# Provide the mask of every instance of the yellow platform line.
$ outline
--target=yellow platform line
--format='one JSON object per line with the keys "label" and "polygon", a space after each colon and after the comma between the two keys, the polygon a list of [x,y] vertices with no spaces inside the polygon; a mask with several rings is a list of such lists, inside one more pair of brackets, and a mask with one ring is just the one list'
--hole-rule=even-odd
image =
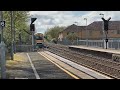
{"label": "yellow platform line", "polygon": [[52,63],[54,64],[59,68],[71,76],[76,79],[80,79],[80,78],[76,76],[67,70],[62,67],[58,64],[52,61],[51,59],[44,55],[38,52],[38,53],[47,59]]}

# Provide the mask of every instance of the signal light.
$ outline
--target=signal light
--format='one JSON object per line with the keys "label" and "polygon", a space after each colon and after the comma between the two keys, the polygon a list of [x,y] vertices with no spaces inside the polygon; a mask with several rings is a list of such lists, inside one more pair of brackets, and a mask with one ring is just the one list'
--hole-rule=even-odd
{"label": "signal light", "polygon": [[35,24],[30,24],[30,31],[35,31]]}
{"label": "signal light", "polygon": [[109,21],[111,18],[111,17],[107,19],[109,20],[105,20],[103,17],[102,19],[104,22],[104,30],[107,31],[108,31],[108,25]]}
{"label": "signal light", "polygon": [[104,24],[104,30],[107,31],[108,31],[108,21],[105,21]]}

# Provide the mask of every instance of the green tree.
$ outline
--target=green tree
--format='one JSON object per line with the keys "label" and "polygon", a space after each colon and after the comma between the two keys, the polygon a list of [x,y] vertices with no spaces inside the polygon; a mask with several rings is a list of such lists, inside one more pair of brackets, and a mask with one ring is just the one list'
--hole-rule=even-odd
{"label": "green tree", "polygon": [[47,41],[55,40],[56,42],[58,39],[59,33],[65,29],[65,27],[56,26],[54,27],[53,27],[49,29],[45,32],[45,36],[47,36]]}
{"label": "green tree", "polygon": [[75,40],[77,39],[77,37],[76,33],[69,33],[66,37],[67,39],[71,41],[72,45],[74,41]]}
{"label": "green tree", "polygon": [[[14,15],[14,19],[13,17],[14,21],[15,27],[15,41],[16,43],[19,42],[19,35],[21,32],[23,42],[28,41],[28,35],[25,31],[25,29],[28,33],[29,31],[29,25],[27,24],[29,16],[29,12],[27,11],[13,11]],[[4,30],[4,34],[3,37],[4,35],[4,40],[6,45],[10,46],[11,42],[11,22],[10,11],[4,11],[3,13],[3,17],[6,22],[6,25]]]}

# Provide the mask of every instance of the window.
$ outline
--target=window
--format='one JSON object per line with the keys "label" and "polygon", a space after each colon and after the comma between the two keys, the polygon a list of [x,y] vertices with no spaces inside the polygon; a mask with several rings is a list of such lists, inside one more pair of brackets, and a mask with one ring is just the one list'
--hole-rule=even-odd
{"label": "window", "polygon": [[39,36],[36,36],[36,40],[43,40],[43,38]]}

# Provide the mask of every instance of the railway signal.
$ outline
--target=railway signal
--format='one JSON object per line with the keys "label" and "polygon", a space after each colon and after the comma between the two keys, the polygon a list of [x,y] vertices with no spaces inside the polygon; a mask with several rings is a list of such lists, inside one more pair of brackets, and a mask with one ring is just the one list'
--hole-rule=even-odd
{"label": "railway signal", "polygon": [[37,18],[31,18],[30,30],[31,31],[35,31],[35,24],[33,24]]}
{"label": "railway signal", "polygon": [[31,18],[31,25],[36,19],[38,18]]}
{"label": "railway signal", "polygon": [[108,18],[106,21],[104,18],[100,18],[104,21],[104,29],[106,33],[105,32],[106,36],[106,40],[105,38],[106,46],[106,50],[107,48],[108,39],[107,36],[109,28],[109,22],[111,18],[112,17]]}
{"label": "railway signal", "polygon": [[37,18],[31,18],[30,31],[32,31],[32,40],[33,50],[34,52],[34,34],[35,28],[35,24],[33,24],[34,22]]}
{"label": "railway signal", "polygon": [[35,24],[30,24],[30,31],[35,31]]}
{"label": "railway signal", "polygon": [[109,21],[111,18],[112,17],[108,18],[108,20],[105,20],[103,17],[102,19],[104,22],[104,30],[107,31],[108,31]]}

